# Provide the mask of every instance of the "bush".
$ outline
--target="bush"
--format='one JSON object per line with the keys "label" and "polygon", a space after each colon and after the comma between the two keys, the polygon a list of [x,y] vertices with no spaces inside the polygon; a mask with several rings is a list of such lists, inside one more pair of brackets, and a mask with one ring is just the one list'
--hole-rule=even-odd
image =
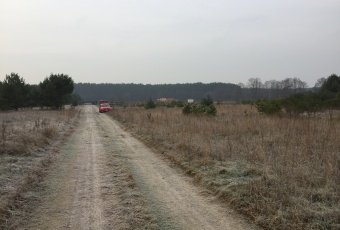
{"label": "bush", "polygon": [[256,105],[255,105],[259,113],[263,113],[268,115],[275,114],[279,113],[282,109],[282,106],[280,101],[276,99],[272,100],[263,100],[256,102]]}
{"label": "bush", "polygon": [[198,114],[202,114],[205,113],[205,108],[207,107],[201,104],[193,104],[192,107],[192,113],[198,115]]}
{"label": "bush", "polygon": [[190,114],[192,111],[191,104],[185,104],[182,110],[182,113],[185,114]]}
{"label": "bush", "polygon": [[196,114],[194,115],[202,114],[206,114],[210,116],[214,116],[217,114],[217,110],[214,104],[213,105],[213,101],[210,96],[206,96],[208,97],[203,99],[202,98],[201,103],[191,103],[185,104],[182,110],[182,113],[185,114]]}
{"label": "bush", "polygon": [[144,107],[146,109],[151,109],[156,108],[156,105],[154,101],[150,98],[145,104]]}
{"label": "bush", "polygon": [[316,93],[306,93],[302,94],[296,94],[282,100],[282,104],[287,113],[291,115],[298,115],[307,112],[308,114],[313,113],[320,111],[324,109],[326,105],[325,102],[326,100],[320,96],[322,94]]}
{"label": "bush", "polygon": [[202,105],[207,106],[213,105],[213,101],[211,97],[210,96],[209,94],[207,97],[202,99],[201,102]]}
{"label": "bush", "polygon": [[211,105],[207,107],[206,112],[208,115],[212,116],[216,116],[217,112],[217,111],[216,107],[212,104]]}

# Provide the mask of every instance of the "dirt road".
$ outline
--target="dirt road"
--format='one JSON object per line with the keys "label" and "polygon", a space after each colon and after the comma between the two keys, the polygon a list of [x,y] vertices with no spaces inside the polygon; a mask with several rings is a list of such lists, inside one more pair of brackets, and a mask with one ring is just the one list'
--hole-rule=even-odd
{"label": "dirt road", "polygon": [[40,192],[41,202],[29,216],[30,221],[21,228],[26,229],[215,229],[255,229],[255,227],[249,224],[236,214],[222,206],[211,195],[207,195],[202,189],[193,186],[191,179],[183,175],[179,170],[169,166],[168,162],[160,156],[154,153],[135,138],[120,128],[118,123],[105,114],[98,114],[96,106],[85,106],[81,118],[80,124],[63,147],[52,166],[44,183],[44,190]]}

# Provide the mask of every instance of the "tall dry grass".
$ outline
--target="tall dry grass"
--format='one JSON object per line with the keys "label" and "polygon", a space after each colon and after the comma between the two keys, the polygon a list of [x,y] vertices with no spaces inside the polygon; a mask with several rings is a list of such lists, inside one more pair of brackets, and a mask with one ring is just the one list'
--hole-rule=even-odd
{"label": "tall dry grass", "polygon": [[324,117],[304,117],[294,118],[283,116],[267,116],[258,114],[254,107],[243,105],[220,105],[217,117],[195,116],[186,116],[182,114],[180,109],[166,108],[158,108],[154,110],[147,110],[135,108],[116,109],[110,113],[116,119],[132,130],[148,144],[158,148],[184,167],[200,181],[216,191],[219,196],[240,211],[248,216],[260,226],[269,229],[340,229],[340,117],[331,119]]}
{"label": "tall dry grass", "polygon": [[33,187],[37,186],[37,182],[41,179],[42,173],[44,169],[50,162],[58,143],[61,141],[64,136],[68,134],[74,125],[78,112],[77,108],[59,111],[41,110],[28,110],[4,112],[0,113],[0,130],[1,134],[0,145],[0,229],[15,229],[15,223],[19,221],[25,211],[23,207],[28,204],[28,200],[36,199],[28,191]]}

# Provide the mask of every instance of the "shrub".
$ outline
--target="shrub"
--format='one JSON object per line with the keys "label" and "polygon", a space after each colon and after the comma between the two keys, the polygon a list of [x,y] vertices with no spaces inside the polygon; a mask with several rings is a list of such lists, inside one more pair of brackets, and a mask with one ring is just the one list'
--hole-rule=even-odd
{"label": "shrub", "polygon": [[217,111],[216,107],[212,104],[206,108],[206,113],[211,116],[216,116],[217,112]]}
{"label": "shrub", "polygon": [[280,101],[276,99],[272,100],[261,100],[257,102],[256,103],[256,107],[259,113],[263,113],[268,115],[275,114],[279,113],[282,109],[282,106]]}
{"label": "shrub", "polygon": [[193,104],[192,107],[192,113],[198,115],[196,114],[201,114],[205,113],[205,108],[207,107],[201,104]]}
{"label": "shrub", "polygon": [[201,102],[202,105],[209,106],[213,104],[213,101],[211,97],[210,96],[209,94],[207,97],[202,99]]}
{"label": "shrub", "polygon": [[202,114],[206,114],[210,116],[214,116],[217,114],[217,110],[214,104],[213,105],[213,101],[210,96],[206,96],[208,97],[203,99],[202,98],[201,103],[191,103],[185,104],[182,110],[182,113],[185,114],[196,114],[194,115]]}
{"label": "shrub", "polygon": [[144,107],[146,109],[151,109],[156,108],[156,105],[154,101],[150,98],[145,104]]}
{"label": "shrub", "polygon": [[321,97],[319,93],[305,93],[303,94],[296,94],[282,100],[282,104],[287,113],[291,115],[298,115],[307,112],[308,114],[317,112],[322,110],[326,108],[325,99]]}
{"label": "shrub", "polygon": [[182,113],[185,114],[190,114],[192,110],[191,105],[192,104],[185,104],[182,110]]}

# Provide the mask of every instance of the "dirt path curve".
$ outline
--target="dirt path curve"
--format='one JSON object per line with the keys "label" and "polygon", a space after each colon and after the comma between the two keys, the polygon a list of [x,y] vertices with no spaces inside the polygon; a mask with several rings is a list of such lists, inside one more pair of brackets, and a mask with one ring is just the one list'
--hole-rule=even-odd
{"label": "dirt path curve", "polygon": [[230,210],[220,206],[214,199],[192,184],[189,178],[184,176],[177,170],[171,167],[161,158],[128,133],[121,129],[118,123],[105,114],[98,114],[95,106],[85,106],[81,118],[80,125],[61,150],[60,154],[52,166],[44,185],[45,190],[41,192],[41,203],[30,216],[30,221],[22,229],[215,229],[256,229]]}

